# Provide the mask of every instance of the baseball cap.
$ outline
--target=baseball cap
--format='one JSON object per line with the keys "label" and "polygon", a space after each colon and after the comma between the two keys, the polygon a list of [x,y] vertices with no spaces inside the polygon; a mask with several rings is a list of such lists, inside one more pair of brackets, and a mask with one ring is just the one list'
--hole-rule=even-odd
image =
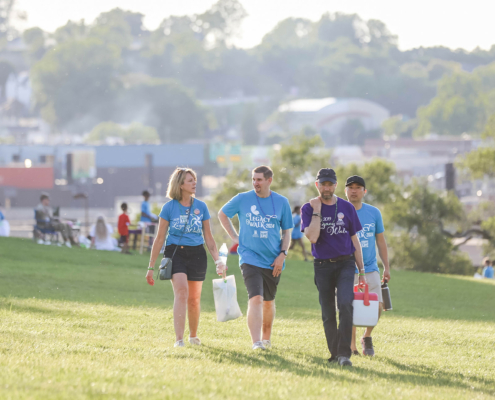
{"label": "baseball cap", "polygon": [[337,182],[337,177],[335,171],[332,169],[327,168],[324,168],[320,169],[316,177],[316,181],[321,182],[319,183],[328,181],[333,183],[336,184]]}
{"label": "baseball cap", "polygon": [[353,183],[355,183],[364,187],[365,189],[366,187],[365,182],[363,178],[357,175],[355,175],[347,178],[346,183],[346,187],[352,184]]}

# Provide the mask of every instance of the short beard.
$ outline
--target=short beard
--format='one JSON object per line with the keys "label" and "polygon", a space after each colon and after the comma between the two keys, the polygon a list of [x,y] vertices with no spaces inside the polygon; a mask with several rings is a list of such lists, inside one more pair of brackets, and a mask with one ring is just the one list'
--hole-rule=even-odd
{"label": "short beard", "polygon": [[325,200],[331,200],[333,196],[333,193],[332,193],[328,195],[321,194],[321,197]]}

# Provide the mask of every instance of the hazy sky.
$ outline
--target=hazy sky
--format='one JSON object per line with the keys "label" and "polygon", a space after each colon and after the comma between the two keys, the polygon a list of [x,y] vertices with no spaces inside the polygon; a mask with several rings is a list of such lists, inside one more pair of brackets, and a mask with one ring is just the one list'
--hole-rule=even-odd
{"label": "hazy sky", "polygon": [[[442,0],[418,0],[412,1],[388,0],[240,0],[249,14],[242,27],[242,37],[235,43],[242,47],[251,47],[259,43],[265,33],[271,30],[279,21],[288,17],[303,17],[317,20],[325,11],[335,12],[356,13],[365,19],[378,19],[383,21],[394,34],[399,35],[399,48],[406,49],[421,46],[430,46],[441,45],[453,48],[463,48],[470,50],[478,46],[487,50],[495,41],[495,24],[493,20],[495,9],[495,0],[474,0],[457,2]],[[38,26],[47,31],[53,31],[70,19],[79,20],[83,18],[90,24],[99,13],[117,7],[140,12],[145,15],[145,26],[153,30],[166,16],[200,13],[208,9],[216,0],[87,0],[81,1],[59,0],[18,0],[19,8],[27,12],[29,21],[23,27]]]}

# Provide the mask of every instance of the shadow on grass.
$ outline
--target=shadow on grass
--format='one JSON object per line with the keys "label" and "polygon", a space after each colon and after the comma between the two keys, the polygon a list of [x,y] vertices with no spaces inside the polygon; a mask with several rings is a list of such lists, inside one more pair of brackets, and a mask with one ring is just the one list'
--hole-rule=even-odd
{"label": "shadow on grass", "polygon": [[16,312],[29,313],[35,313],[47,315],[52,315],[58,318],[68,317],[72,317],[75,315],[83,317],[83,313],[77,313],[71,310],[63,309],[54,309],[46,307],[38,307],[31,305],[15,303],[8,298],[0,299],[0,310],[12,311]]}
{"label": "shadow on grass", "polygon": [[[198,350],[207,354],[209,358],[219,363],[226,361],[244,366],[248,365],[273,370],[279,372],[288,372],[303,377],[315,377],[330,380],[338,380],[353,383],[374,382],[378,379],[382,379],[389,384],[396,383],[436,387],[444,387],[460,389],[494,395],[495,380],[480,379],[474,376],[467,377],[462,374],[451,373],[441,369],[436,369],[426,365],[406,365],[386,357],[382,357],[369,361],[385,362],[401,372],[385,372],[371,365],[369,367],[355,366],[351,368],[345,367],[347,375],[335,374],[334,371],[343,369],[336,363],[330,363],[325,359],[298,352],[291,353],[297,358],[301,359],[301,364],[277,354],[277,350],[270,350],[249,355],[242,352],[227,350],[204,345]],[[468,382],[463,382],[464,378],[477,383],[480,387],[475,387]],[[487,391],[487,384],[491,386]]]}

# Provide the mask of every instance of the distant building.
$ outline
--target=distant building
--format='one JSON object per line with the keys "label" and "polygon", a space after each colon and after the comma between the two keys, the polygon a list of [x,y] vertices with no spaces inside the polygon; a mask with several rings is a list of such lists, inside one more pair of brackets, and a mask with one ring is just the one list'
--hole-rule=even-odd
{"label": "distant building", "polygon": [[276,124],[271,126],[265,125],[268,131],[283,130],[292,132],[296,132],[306,127],[310,127],[320,134],[326,142],[330,145],[331,140],[341,133],[346,124],[350,121],[359,121],[365,131],[372,131],[380,128],[383,121],[389,118],[390,114],[389,110],[378,104],[368,100],[356,98],[333,98],[332,97],[319,99],[301,99],[290,101],[279,106],[278,111],[278,118]]}
{"label": "distant building", "polygon": [[[46,191],[53,197],[54,205],[66,207],[73,206],[81,206],[80,201],[72,199],[74,195],[80,192],[89,193],[89,206],[94,207],[114,207],[116,197],[131,196],[139,196],[144,189],[149,189],[155,196],[164,196],[167,188],[169,176],[178,166],[195,168],[201,178],[205,171],[205,147],[201,144],[174,144],[170,145],[89,146],[30,146],[4,145],[0,146],[0,203],[16,207],[30,207],[36,205],[41,191]],[[203,195],[200,178],[197,187],[198,196]]]}

